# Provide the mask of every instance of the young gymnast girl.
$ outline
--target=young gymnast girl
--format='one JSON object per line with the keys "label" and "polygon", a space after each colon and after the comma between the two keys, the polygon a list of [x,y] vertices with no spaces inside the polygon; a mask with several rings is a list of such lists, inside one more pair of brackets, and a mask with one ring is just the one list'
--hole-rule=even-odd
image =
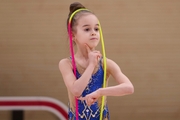
{"label": "young gymnast girl", "polygon": [[[76,47],[76,51],[74,57],[76,69],[74,75],[72,61],[72,55],[59,61],[59,68],[63,78],[65,84],[67,88],[69,101],[68,120],[98,120],[100,119],[105,120],[109,120],[109,112],[108,110],[106,96],[121,96],[131,94],[134,92],[134,88],[132,84],[128,78],[123,74],[120,68],[112,59],[106,58],[106,81],[107,83],[111,74],[113,79],[117,81],[118,84],[114,86],[109,86],[103,87],[103,77],[104,72],[105,74],[103,61],[104,59],[100,51],[95,49],[100,41],[100,36],[99,27],[100,27],[98,19],[95,14],[85,8],[81,3],[75,2],[70,5],[70,12],[67,20],[67,24],[68,32],[71,34],[73,42]],[[102,100],[102,96],[105,96],[105,103],[101,109]],[[69,27],[68,24],[71,16],[72,16],[71,24]],[[102,115],[100,114],[102,110]],[[102,116],[102,118],[99,117]]]}

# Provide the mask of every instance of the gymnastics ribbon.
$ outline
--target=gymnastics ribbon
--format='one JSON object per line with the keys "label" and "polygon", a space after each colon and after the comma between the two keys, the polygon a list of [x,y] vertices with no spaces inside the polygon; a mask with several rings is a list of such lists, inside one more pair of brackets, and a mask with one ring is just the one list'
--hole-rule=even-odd
{"label": "gymnastics ribbon", "polygon": [[[102,29],[99,21],[99,28],[100,32],[101,44],[102,48],[103,58],[104,72],[103,83],[103,88],[107,87],[106,86],[106,60],[105,47],[103,38]],[[105,98],[103,95],[102,97],[101,109],[100,116],[100,120],[102,120],[103,112],[103,111],[104,107],[103,109],[105,102]]]}
{"label": "gymnastics ribbon", "polygon": [[[71,25],[72,19],[75,14],[80,11],[84,10],[89,11],[88,9],[79,9],[75,11],[74,11],[71,15],[69,19],[68,26],[68,31],[70,43],[70,49],[72,58],[72,62],[74,74],[76,77],[76,68],[74,55],[72,38]],[[99,21],[98,20],[99,25],[99,29],[101,42],[103,57],[104,74],[103,81],[103,88],[107,87],[106,86],[106,58],[105,49],[103,37],[102,30],[101,26]],[[103,109],[105,101],[105,97],[103,95],[102,97],[101,109],[100,114],[100,120],[102,120],[103,111],[104,107]],[[75,97],[76,105],[76,120],[78,120],[78,101]]]}

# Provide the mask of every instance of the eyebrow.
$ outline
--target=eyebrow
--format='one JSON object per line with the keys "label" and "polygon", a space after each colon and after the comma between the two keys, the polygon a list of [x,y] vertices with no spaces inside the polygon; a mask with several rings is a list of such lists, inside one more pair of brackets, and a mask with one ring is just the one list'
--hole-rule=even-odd
{"label": "eyebrow", "polygon": [[[81,27],[86,27],[91,25],[84,25]],[[99,26],[99,24],[96,24],[96,26]]]}

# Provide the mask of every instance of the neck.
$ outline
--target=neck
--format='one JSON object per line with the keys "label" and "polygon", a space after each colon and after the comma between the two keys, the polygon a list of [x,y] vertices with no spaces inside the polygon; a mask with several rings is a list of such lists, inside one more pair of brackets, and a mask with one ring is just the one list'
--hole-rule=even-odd
{"label": "neck", "polygon": [[76,54],[75,55],[77,58],[82,59],[88,60],[88,54],[86,50],[77,50]]}
{"label": "neck", "polygon": [[[76,57],[81,59],[88,60],[89,58],[88,57],[88,53],[86,48],[84,47],[82,48],[81,46],[81,48],[77,46],[77,51],[75,55]],[[94,48],[92,49],[90,50],[93,51],[96,49]]]}

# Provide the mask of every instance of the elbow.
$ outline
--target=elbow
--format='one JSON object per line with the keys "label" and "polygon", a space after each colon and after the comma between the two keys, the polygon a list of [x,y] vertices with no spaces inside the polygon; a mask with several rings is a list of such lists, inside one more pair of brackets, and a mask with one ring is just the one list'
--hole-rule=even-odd
{"label": "elbow", "polygon": [[80,97],[82,94],[83,93],[79,91],[81,90],[75,89],[74,89],[71,91],[74,96],[76,97]]}
{"label": "elbow", "polygon": [[133,85],[129,85],[127,88],[127,93],[129,94],[133,94],[134,92],[134,86]]}

